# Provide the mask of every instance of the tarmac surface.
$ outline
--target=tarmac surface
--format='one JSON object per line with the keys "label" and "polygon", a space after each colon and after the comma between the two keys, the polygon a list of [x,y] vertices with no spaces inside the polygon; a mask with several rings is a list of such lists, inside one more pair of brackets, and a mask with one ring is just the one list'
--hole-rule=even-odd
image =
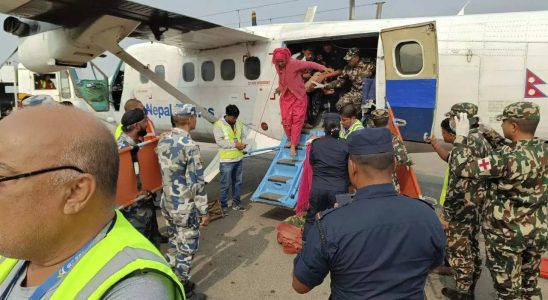
{"label": "tarmac surface", "polygon": [[[248,158],[244,162],[244,170],[242,192],[242,201],[248,208],[247,212],[229,211],[229,216],[213,221],[208,227],[202,227],[199,251],[195,257],[190,279],[197,284],[197,291],[205,293],[210,299],[328,299],[330,294],[329,277],[320,285],[304,296],[297,294],[291,286],[294,255],[283,254],[282,248],[276,241],[276,227],[282,220],[294,214],[289,210],[259,203],[250,202],[251,195],[259,184],[273,158],[273,154],[265,154]],[[409,145],[408,149],[415,153],[411,154],[422,190],[423,195],[437,199],[440,193],[446,164],[438,158],[437,153],[430,152],[430,145]],[[430,274],[425,288],[427,299],[445,299],[440,292],[443,286],[455,286],[452,277]],[[496,299],[490,275],[485,266],[476,290],[476,299]],[[200,148],[206,166],[216,153],[218,147],[214,144],[201,143]],[[205,187],[210,200],[219,198],[219,176]],[[543,297],[548,300],[548,279],[539,279],[539,285],[543,292]],[[159,220],[160,227],[166,226],[163,220]]]}

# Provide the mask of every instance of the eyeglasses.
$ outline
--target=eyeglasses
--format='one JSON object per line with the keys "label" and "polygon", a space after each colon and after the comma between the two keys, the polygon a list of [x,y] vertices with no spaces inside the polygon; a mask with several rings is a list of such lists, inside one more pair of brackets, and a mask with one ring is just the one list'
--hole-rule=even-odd
{"label": "eyeglasses", "polygon": [[62,170],[72,170],[83,174],[85,172],[79,168],[74,166],[56,166],[58,167],[54,167],[37,170],[31,172],[5,177],[0,177],[0,183],[4,182],[23,178],[30,177],[46,173]]}

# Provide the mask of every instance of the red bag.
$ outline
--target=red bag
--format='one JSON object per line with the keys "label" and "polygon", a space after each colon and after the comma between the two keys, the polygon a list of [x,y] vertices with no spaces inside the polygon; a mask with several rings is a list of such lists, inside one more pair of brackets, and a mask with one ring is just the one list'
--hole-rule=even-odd
{"label": "red bag", "polygon": [[283,247],[284,253],[289,254],[295,254],[299,252],[302,248],[302,230],[299,228],[290,224],[284,223],[280,223],[277,227],[277,240]]}

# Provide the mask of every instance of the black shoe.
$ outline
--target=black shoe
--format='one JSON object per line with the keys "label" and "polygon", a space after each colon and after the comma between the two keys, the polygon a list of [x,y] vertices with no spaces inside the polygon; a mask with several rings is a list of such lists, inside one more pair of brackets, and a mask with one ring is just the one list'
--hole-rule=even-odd
{"label": "black shoe", "polygon": [[183,288],[184,286],[185,293],[187,293],[187,294],[193,291],[194,291],[195,287],[196,286],[194,282],[190,281],[185,282],[187,283],[183,283]]}
{"label": "black shoe", "polygon": [[187,292],[186,295],[186,300],[203,300],[207,299],[207,296],[204,294],[200,293],[196,293],[192,291],[193,292]]}
{"label": "black shoe", "polygon": [[474,296],[468,293],[461,293],[458,291],[454,289],[450,288],[442,288],[441,293],[446,297],[449,299],[454,300],[473,300],[474,298]]}

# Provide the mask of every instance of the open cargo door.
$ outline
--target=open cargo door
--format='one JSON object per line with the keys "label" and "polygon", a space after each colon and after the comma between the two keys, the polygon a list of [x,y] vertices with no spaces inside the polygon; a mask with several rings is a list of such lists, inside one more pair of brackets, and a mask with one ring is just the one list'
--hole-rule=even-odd
{"label": "open cargo door", "polygon": [[423,142],[425,134],[431,135],[437,98],[438,64],[436,29],[434,22],[385,29],[381,31],[381,37],[384,55],[386,87],[386,96],[397,120],[399,120],[402,137],[406,140]]}

